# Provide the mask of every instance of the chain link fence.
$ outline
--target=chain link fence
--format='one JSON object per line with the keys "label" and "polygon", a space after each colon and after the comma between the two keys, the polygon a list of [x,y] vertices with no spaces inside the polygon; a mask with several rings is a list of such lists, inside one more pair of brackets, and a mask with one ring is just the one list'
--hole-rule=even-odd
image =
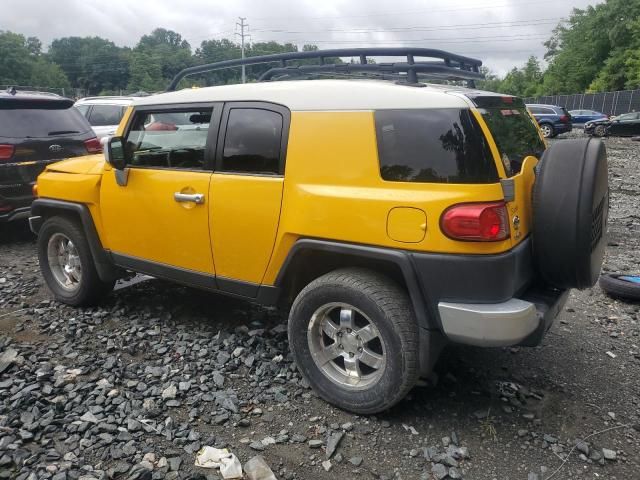
{"label": "chain link fence", "polygon": [[610,115],[618,115],[629,112],[640,111],[640,90],[626,90],[622,91],[563,95],[531,97],[525,99],[526,103],[548,104],[562,106],[569,110],[595,110]]}

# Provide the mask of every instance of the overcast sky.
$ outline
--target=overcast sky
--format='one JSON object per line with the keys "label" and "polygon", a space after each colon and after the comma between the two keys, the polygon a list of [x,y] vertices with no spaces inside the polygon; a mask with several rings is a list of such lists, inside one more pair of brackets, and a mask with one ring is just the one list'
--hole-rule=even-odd
{"label": "overcast sky", "polygon": [[418,46],[444,49],[479,58],[493,71],[502,74],[515,65],[522,65],[531,54],[543,57],[545,50],[543,44],[556,24],[575,8],[584,8],[604,0],[294,0],[50,0],[2,0],[0,29],[39,37],[46,47],[53,39],[65,36],[99,36],[110,39],[120,46],[134,46],[140,36],[159,26],[176,31],[189,41],[194,50],[204,38],[234,38],[238,16],[246,17],[252,41],[289,41],[297,44],[314,43],[323,48],[378,46]]}

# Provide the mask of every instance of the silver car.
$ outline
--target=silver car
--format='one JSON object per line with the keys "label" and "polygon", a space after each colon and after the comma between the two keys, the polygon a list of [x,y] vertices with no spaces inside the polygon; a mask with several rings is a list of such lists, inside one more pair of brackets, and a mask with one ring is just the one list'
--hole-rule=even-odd
{"label": "silver car", "polygon": [[134,97],[114,96],[101,96],[97,97],[89,97],[78,100],[74,105],[87,119],[91,125],[97,137],[101,139],[105,137],[114,135],[127,107],[132,104],[135,99]]}

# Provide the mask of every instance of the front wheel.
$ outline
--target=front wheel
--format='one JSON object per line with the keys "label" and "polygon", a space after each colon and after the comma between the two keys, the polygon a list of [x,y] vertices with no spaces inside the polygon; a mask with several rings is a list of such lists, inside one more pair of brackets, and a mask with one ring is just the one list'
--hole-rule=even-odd
{"label": "front wheel", "polygon": [[290,346],[299,369],[317,393],[327,401],[345,410],[360,414],[371,414],[386,410],[401,400],[415,384],[418,376],[418,328],[407,293],[395,283],[383,276],[369,270],[352,268],[331,272],[315,280],[302,290],[295,300],[290,313],[288,330]]}
{"label": "front wheel", "polygon": [[58,301],[74,306],[95,304],[112,290],[115,282],[105,282],[101,280],[96,270],[88,243],[80,226],[75,222],[65,217],[52,217],[43,223],[38,236],[38,252],[40,267],[44,278],[50,290]]}
{"label": "front wheel", "polygon": [[603,125],[599,125],[595,127],[594,132],[593,132],[595,136],[600,137],[604,137],[606,134],[606,127]]}

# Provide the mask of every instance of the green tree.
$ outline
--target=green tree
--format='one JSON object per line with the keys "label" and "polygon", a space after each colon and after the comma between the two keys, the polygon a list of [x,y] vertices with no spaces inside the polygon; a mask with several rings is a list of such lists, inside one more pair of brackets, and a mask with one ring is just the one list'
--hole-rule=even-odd
{"label": "green tree", "polygon": [[26,85],[30,80],[33,64],[26,41],[25,36],[7,31],[0,31],[0,84],[13,84]]}
{"label": "green tree", "polygon": [[160,78],[153,78],[153,81],[162,81],[164,89],[172,78],[180,71],[194,64],[190,45],[179,33],[162,28],[157,28],[148,35],[144,35],[140,40],[134,50],[134,52],[144,54],[154,62],[160,65],[161,74]]}
{"label": "green tree", "polygon": [[118,47],[111,41],[98,37],[66,37],[52,41],[47,57],[62,68],[73,87],[85,89],[88,93],[97,94],[104,90],[116,90],[127,86],[129,74],[129,62],[127,50]]}

